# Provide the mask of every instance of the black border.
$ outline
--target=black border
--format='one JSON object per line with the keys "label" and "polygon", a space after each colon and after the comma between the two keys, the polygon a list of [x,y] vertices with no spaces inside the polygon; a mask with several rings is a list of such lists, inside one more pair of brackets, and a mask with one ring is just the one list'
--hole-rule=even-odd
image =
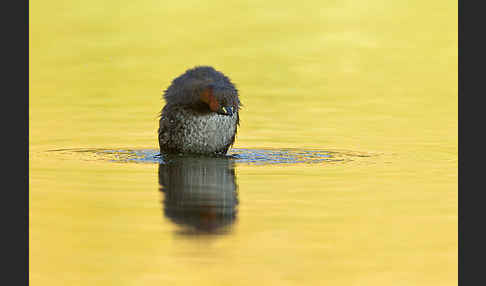
{"label": "black border", "polygon": [[2,189],[2,210],[4,225],[2,232],[4,254],[1,259],[5,262],[2,268],[2,278],[3,284],[20,285],[29,285],[29,136],[29,1],[11,1],[3,3],[2,8],[1,26],[3,30],[2,47],[2,57],[3,61],[1,66],[4,72],[2,78],[2,104],[1,121],[3,126],[1,139],[3,147],[2,160],[4,167],[2,177],[6,179]]}

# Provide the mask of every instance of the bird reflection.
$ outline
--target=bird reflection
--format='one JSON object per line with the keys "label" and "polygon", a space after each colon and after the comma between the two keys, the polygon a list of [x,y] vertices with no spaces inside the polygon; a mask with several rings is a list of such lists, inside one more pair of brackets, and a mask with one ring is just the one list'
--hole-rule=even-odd
{"label": "bird reflection", "polygon": [[227,233],[236,218],[238,201],[237,194],[237,186],[233,160],[228,157],[204,157],[173,155],[163,156],[163,163],[159,164],[158,174],[159,178],[160,191],[164,193],[163,210],[165,216],[175,223],[183,227],[180,233],[185,234],[216,234]]}

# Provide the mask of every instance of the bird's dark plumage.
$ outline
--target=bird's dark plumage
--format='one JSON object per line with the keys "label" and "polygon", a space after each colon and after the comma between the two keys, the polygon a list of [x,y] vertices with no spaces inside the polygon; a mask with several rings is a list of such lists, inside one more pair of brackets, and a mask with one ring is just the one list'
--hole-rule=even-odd
{"label": "bird's dark plumage", "polygon": [[173,80],[171,84],[164,93],[166,104],[162,110],[159,125],[158,135],[160,151],[164,153],[224,154],[234,142],[239,122],[239,112],[241,105],[237,90],[229,78],[222,73],[209,66],[200,66],[188,70],[183,74]]}

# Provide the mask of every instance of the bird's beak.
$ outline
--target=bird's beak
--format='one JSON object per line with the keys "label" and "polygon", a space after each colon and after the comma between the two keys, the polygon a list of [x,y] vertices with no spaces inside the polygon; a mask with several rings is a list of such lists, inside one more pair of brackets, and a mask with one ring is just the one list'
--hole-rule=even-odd
{"label": "bird's beak", "polygon": [[224,115],[232,116],[234,112],[233,107],[229,106],[228,107],[222,106],[224,107],[221,107],[218,111],[219,114]]}
{"label": "bird's beak", "polygon": [[213,91],[214,87],[211,85],[201,92],[200,96],[200,100],[208,105],[211,111],[215,112],[221,115],[223,115],[232,116],[236,109],[230,106],[221,106],[216,98],[213,93]]}

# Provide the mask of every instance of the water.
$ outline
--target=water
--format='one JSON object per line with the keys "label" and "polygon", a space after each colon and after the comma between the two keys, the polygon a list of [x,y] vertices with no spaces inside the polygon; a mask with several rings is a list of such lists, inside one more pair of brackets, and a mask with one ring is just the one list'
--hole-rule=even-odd
{"label": "water", "polygon": [[[349,161],[357,158],[377,156],[379,154],[370,154],[348,151],[301,150],[297,149],[255,149],[231,148],[227,154],[222,156],[218,155],[213,158],[223,158],[234,161],[236,163],[242,163],[258,165],[272,164],[327,163],[333,163]],[[123,150],[101,149],[61,149],[57,150],[49,150],[46,152],[56,152],[56,156],[61,156],[67,158],[80,154],[85,157],[77,157],[82,160],[105,160],[113,162],[120,162],[125,163],[129,162],[144,163],[155,163],[166,164],[167,155],[161,154],[158,149],[140,150]],[[195,158],[208,158],[207,154],[195,157],[191,155],[178,154],[178,157],[184,157],[188,160]]]}
{"label": "water", "polygon": [[[30,3],[29,242],[30,281],[34,285],[372,285],[457,285],[457,5],[440,1],[348,2],[323,1],[277,2],[178,2],[142,1],[66,2],[52,1]],[[227,156],[213,158],[182,156],[157,156],[157,116],[164,103],[160,95],[172,79],[196,64],[209,64],[224,72],[236,83],[243,105],[236,143]]]}

